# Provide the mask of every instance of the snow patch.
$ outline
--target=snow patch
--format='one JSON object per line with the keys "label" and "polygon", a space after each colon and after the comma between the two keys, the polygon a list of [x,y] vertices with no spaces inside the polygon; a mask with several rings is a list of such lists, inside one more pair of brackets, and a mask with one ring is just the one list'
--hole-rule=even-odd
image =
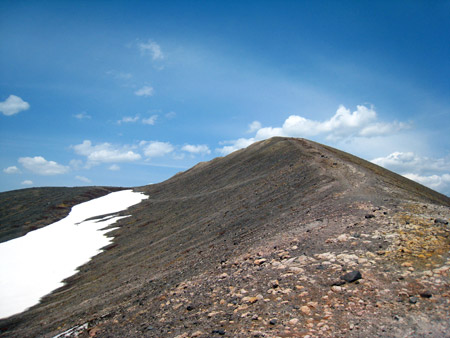
{"label": "snow patch", "polygon": [[77,273],[78,267],[86,263],[94,256],[101,252],[101,249],[112,242],[112,238],[104,236],[114,229],[103,229],[128,216],[110,215],[119,212],[149,197],[144,194],[125,190],[112,193],[74,206],[67,217],[59,221],[38,230],[33,231],[24,236],[0,244],[0,318],[4,318],[21,312],[38,303],[41,298],[56,289],[64,285],[61,281]]}

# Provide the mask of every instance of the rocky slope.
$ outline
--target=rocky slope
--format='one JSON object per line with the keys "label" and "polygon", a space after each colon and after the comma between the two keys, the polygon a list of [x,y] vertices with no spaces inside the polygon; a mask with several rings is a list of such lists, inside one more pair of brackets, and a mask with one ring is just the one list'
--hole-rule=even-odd
{"label": "rocky slope", "polygon": [[256,144],[223,158],[200,164],[162,183],[138,188],[151,197],[129,211],[133,216],[121,221],[112,245],[81,268],[79,273],[67,280],[67,285],[44,298],[41,304],[22,314],[0,321],[0,337],[78,337],[373,337],[450,337],[450,228],[447,222],[450,218],[450,199],[402,177],[343,152],[304,139],[274,138]]}

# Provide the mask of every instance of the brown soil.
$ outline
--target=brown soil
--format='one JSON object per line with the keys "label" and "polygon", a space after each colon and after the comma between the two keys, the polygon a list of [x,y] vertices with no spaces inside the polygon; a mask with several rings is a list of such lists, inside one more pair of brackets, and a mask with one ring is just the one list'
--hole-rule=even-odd
{"label": "brown soil", "polygon": [[[119,229],[111,233],[115,238],[113,244],[80,269],[80,273],[68,279],[66,286],[45,297],[42,303],[21,314],[0,321],[1,337],[52,337],[65,331],[69,337],[338,337],[450,337],[450,259],[450,228],[444,221],[450,219],[450,199],[402,177],[348,154],[303,139],[273,138],[227,156],[200,164],[162,183],[135,189],[149,194],[149,198],[128,211],[132,216],[121,221]],[[362,279],[344,283],[340,277],[351,271],[360,271]]]}

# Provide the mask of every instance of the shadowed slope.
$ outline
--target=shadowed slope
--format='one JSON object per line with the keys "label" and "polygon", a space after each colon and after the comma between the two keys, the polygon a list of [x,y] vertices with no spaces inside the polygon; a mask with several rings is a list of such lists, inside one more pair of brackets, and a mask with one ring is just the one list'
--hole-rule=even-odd
{"label": "shadowed slope", "polygon": [[78,187],[72,188],[50,187],[33,188],[17,190],[0,193],[0,243],[18,237],[23,236],[30,231],[41,228],[67,216],[72,206],[107,194],[114,191],[120,190],[123,188],[107,187]]}
{"label": "shadowed slope", "polygon": [[[339,253],[377,254],[381,249],[389,251],[391,238],[373,234],[381,228],[397,224],[406,208],[418,202],[428,205],[428,214],[448,211],[449,198],[351,155],[302,139],[272,138],[226,156],[202,163],[159,184],[136,188],[150,197],[130,210],[132,216],[119,222],[120,228],[114,231],[114,243],[104,252],[82,267],[79,274],[69,279],[66,286],[44,298],[42,304],[25,313],[0,322],[5,334],[12,337],[40,335],[48,336],[87,322],[91,328],[97,328],[98,336],[131,337],[174,337],[185,332],[187,337],[197,329],[204,333],[198,337],[207,337],[216,327],[246,338],[257,323],[266,337],[275,327],[266,317],[278,312],[279,322],[288,322],[288,315],[303,304],[297,296],[279,306],[275,296],[252,308],[257,320],[248,319],[239,311],[244,295],[229,290],[258,290],[265,295],[269,280],[280,278],[281,270],[271,269],[272,265],[250,264],[258,259],[287,267],[286,260],[302,256],[313,257],[324,252],[324,246]],[[322,289],[326,295],[331,284],[327,280],[337,273],[310,265],[298,267],[297,273],[308,271],[315,284],[309,285],[311,297],[318,297]],[[349,249],[343,241],[329,240],[342,235],[349,236],[354,232],[374,235],[373,239],[357,240]],[[401,260],[392,253],[394,270],[400,270]],[[295,289],[296,281],[289,281],[294,272],[283,277]],[[369,324],[367,334],[379,334]],[[386,313],[386,325],[392,325],[390,314]],[[80,329],[81,338],[91,333],[87,330]],[[443,251],[449,245],[448,239],[443,242]],[[224,316],[206,315],[218,311]],[[277,336],[285,329],[276,327]],[[376,273],[366,270],[378,281]],[[366,219],[368,213],[377,215]],[[298,285],[297,292],[306,286]],[[314,304],[320,299],[310,298]],[[349,268],[343,263],[338,268]],[[303,326],[298,332],[308,331]]]}

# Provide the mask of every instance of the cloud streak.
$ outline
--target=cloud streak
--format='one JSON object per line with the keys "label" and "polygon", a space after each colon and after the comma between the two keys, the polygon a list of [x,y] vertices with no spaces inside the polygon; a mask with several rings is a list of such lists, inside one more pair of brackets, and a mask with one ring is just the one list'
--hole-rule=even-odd
{"label": "cloud streak", "polygon": [[154,94],[154,88],[150,86],[144,86],[136,91],[135,90],[135,95],[138,96],[142,96],[146,97],[153,96]]}

